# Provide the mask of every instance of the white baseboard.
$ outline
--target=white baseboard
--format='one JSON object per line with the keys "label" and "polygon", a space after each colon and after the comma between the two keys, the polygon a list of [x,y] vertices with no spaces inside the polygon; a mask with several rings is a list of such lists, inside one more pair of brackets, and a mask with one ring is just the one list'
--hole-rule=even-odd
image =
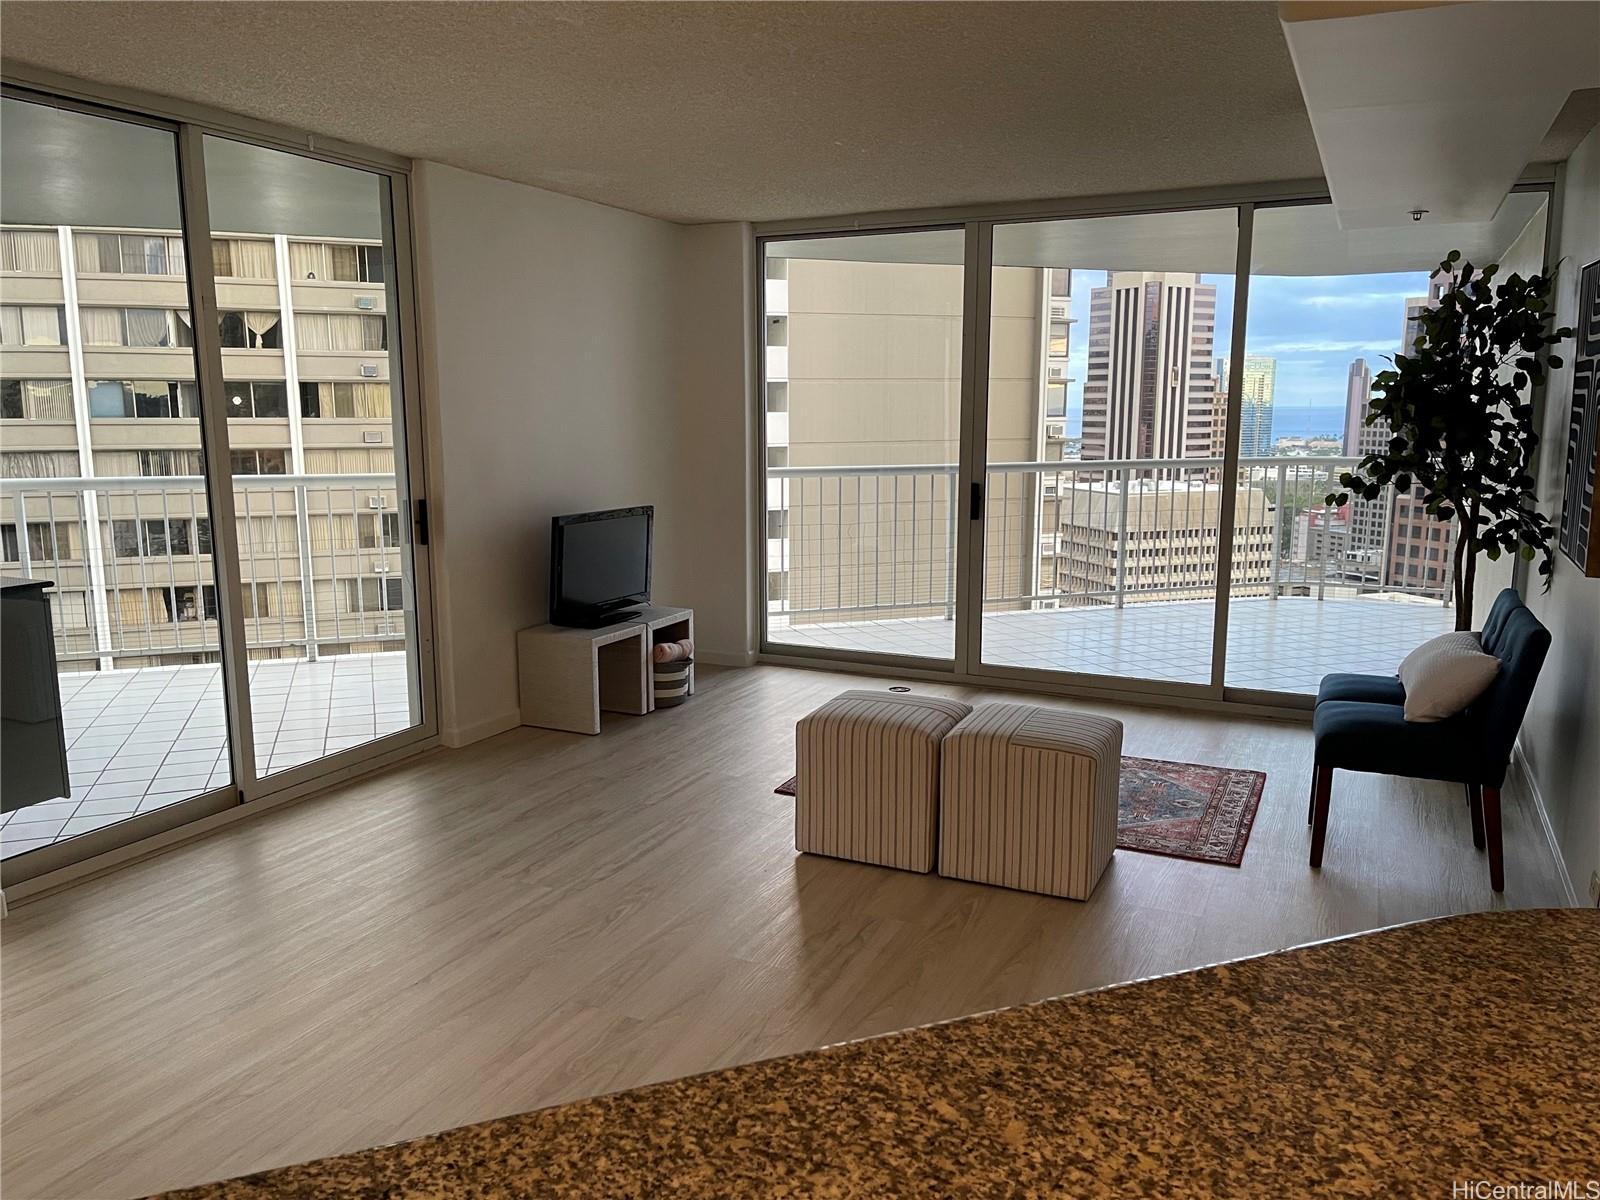
{"label": "white baseboard", "polygon": [[447,727],[441,730],[441,742],[449,748],[460,748],[518,727],[522,724],[520,711],[513,710],[463,726]]}
{"label": "white baseboard", "polygon": [[697,648],[695,658],[697,662],[715,666],[732,667],[750,667],[756,663],[756,655],[752,652],[727,652],[705,651]]}
{"label": "white baseboard", "polygon": [[1547,809],[1519,739],[1513,748],[1512,764],[1522,782],[1548,843],[1557,869],[1558,877],[1569,907],[1580,907],[1579,898],[1569,873]]}

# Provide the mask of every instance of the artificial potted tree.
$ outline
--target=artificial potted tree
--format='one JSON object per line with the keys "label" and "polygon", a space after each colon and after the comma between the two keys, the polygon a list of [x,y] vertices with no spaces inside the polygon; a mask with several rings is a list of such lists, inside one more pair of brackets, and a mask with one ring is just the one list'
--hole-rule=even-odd
{"label": "artificial potted tree", "polygon": [[1550,586],[1552,521],[1537,510],[1532,459],[1539,441],[1529,389],[1562,363],[1549,349],[1572,335],[1571,328],[1550,329],[1552,277],[1511,275],[1496,285],[1497,264],[1477,270],[1454,249],[1438,267],[1452,282],[1436,303],[1420,314],[1414,344],[1374,379],[1367,424],[1385,420],[1392,434],[1387,445],[1339,476],[1343,491],[1327,495],[1328,505],[1344,505],[1352,495],[1377,501],[1390,486],[1402,495],[1419,486],[1426,511],[1438,520],[1457,519],[1452,578],[1457,630],[1471,630],[1476,563],[1480,552],[1492,560],[1516,552],[1529,561],[1542,554],[1538,569]]}

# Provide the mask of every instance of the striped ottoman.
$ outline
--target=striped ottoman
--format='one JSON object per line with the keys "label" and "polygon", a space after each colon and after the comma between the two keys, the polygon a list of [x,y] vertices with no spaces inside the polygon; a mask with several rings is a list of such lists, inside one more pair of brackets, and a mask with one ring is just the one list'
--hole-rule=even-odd
{"label": "striped ottoman", "polygon": [[1122,724],[1114,719],[1018,704],[997,704],[981,707],[945,737],[942,768],[939,873],[945,876],[1077,899],[1088,899],[1112,856],[1116,844]]}
{"label": "striped ottoman", "polygon": [[796,850],[926,873],[933,869],[937,843],[940,741],[972,708],[967,704],[935,696],[859,690],[842,693],[802,719],[796,727]]}

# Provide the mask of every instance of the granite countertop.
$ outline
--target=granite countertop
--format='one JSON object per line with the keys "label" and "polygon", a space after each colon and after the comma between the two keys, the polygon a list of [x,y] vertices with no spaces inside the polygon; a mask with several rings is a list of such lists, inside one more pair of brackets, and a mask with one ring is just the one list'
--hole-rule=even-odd
{"label": "granite countertop", "polygon": [[1539,910],[1477,914],[1420,923],[659,1084],[168,1195],[199,1198],[688,1197],[852,1197],[1449,1195],[1452,1180],[1529,1181],[1590,1179],[1600,1170],[1600,911]]}

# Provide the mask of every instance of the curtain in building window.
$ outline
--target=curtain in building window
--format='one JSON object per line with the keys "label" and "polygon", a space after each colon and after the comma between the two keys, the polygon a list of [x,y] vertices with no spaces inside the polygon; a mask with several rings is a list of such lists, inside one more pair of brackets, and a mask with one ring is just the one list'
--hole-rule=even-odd
{"label": "curtain in building window", "polygon": [[331,474],[338,473],[338,464],[336,451],[330,449],[312,448],[307,448],[305,452],[306,470],[308,474]]}
{"label": "curtain in building window", "polygon": [[93,455],[95,474],[99,476],[116,477],[127,477],[141,475],[139,455],[137,451],[116,451],[96,450]]}
{"label": "curtain in building window", "polygon": [[142,626],[148,624],[150,609],[143,589],[130,588],[117,590],[117,614],[121,626]]}
{"label": "curtain in building window", "polygon": [[116,236],[93,233],[75,233],[74,238],[74,253],[77,271],[81,273],[114,273],[119,271],[120,265],[119,243]]}
{"label": "curtain in building window", "polygon": [[251,347],[260,348],[266,346],[270,336],[276,331],[280,318],[278,312],[248,311],[243,314],[245,324],[251,335],[250,342]]}
{"label": "curtain in building window", "polygon": [[394,454],[392,448],[375,449],[368,450],[369,463],[367,470],[372,473],[393,473],[395,469]]}
{"label": "curtain in building window", "polygon": [[72,420],[72,393],[70,380],[30,380],[23,383],[25,411],[30,418],[40,420]]}
{"label": "curtain in building window", "polygon": [[63,344],[61,325],[61,309],[53,307],[23,307],[22,312],[22,331],[24,343],[28,345],[45,346],[57,346]]}
{"label": "curtain in building window", "polygon": [[391,415],[390,391],[388,383],[367,383],[357,385],[355,413],[357,417],[372,419],[377,418],[388,419]]}
{"label": "curtain in building window", "polygon": [[22,322],[21,309],[15,306],[0,306],[0,344],[9,345],[22,345]]}
{"label": "curtain in building window", "polygon": [[174,340],[170,317],[170,310],[131,308],[126,310],[127,345],[139,347],[156,347],[168,345]]}
{"label": "curtain in building window", "polygon": [[334,348],[331,341],[329,318],[328,314],[298,313],[296,323],[296,335],[298,348],[303,351],[326,351]]}
{"label": "curtain in building window", "polygon": [[92,346],[116,346],[123,345],[122,309],[84,307],[79,310],[85,344]]}
{"label": "curtain in building window", "polygon": [[330,244],[328,248],[329,262],[329,278],[341,281],[360,281],[360,272],[358,248],[352,245]]}
{"label": "curtain in building window", "polygon": [[276,272],[273,243],[266,241],[240,240],[232,243],[234,273],[239,278],[276,279]]}
{"label": "curtain in building window", "polygon": [[294,279],[328,278],[323,246],[319,243],[291,242],[289,246],[290,264]]}
{"label": "curtain in building window", "polygon": [[60,274],[59,241],[54,231],[38,230],[5,230],[0,235],[0,270],[36,273]]}
{"label": "curtain in building window", "polygon": [[76,478],[78,474],[78,458],[76,452],[37,452],[7,451],[0,455],[0,473],[6,478]]}

